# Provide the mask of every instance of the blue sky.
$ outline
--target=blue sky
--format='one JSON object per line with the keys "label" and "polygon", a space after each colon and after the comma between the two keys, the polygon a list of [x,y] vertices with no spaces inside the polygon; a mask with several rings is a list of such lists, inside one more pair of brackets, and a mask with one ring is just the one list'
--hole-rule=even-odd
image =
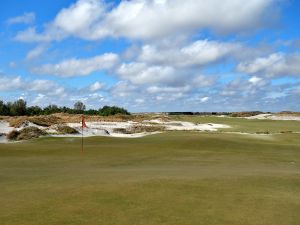
{"label": "blue sky", "polygon": [[198,0],[137,0],[125,1],[79,0],[42,1],[34,0],[21,1],[12,0],[0,2],[0,100],[13,101],[23,97],[29,105],[45,106],[52,104],[72,106],[78,100],[82,101],[90,108],[98,108],[104,105],[116,105],[124,107],[133,112],[183,111],[243,111],[247,110],[280,111],[285,110],[300,111],[300,0],[250,0],[246,2],[238,0]]}

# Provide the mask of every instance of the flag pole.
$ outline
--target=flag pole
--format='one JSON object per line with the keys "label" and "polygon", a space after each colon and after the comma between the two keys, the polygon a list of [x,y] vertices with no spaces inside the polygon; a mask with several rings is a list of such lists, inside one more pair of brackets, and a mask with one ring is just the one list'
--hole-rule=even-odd
{"label": "flag pole", "polygon": [[82,131],[82,136],[81,147],[81,151],[83,154],[83,115],[82,118],[82,127],[81,125]]}

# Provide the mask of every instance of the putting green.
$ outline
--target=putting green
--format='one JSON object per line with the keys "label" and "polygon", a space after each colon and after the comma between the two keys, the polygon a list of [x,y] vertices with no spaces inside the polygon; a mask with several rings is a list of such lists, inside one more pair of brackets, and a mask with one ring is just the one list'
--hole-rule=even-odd
{"label": "putting green", "polygon": [[83,225],[92,224],[115,225],[227,225],[296,225],[300,223],[300,134],[281,134],[260,138],[254,135],[215,133],[179,132],[169,132],[137,139],[128,139],[97,137],[85,138],[85,153],[80,153],[80,139],[72,138],[43,138],[26,142],[0,145],[0,225]]}

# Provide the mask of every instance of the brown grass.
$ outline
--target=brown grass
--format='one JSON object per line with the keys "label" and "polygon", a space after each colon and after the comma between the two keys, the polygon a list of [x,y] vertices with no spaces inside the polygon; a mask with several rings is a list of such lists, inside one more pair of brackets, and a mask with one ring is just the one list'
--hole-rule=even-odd
{"label": "brown grass", "polygon": [[57,127],[56,129],[59,134],[77,134],[78,132],[77,130],[71,127],[67,126],[63,126],[65,125],[61,126],[57,126]]}
{"label": "brown grass", "polygon": [[[56,113],[56,114],[39,116],[31,116],[9,117],[3,117],[3,119],[7,120],[12,127],[18,128],[22,126],[25,122],[31,122],[37,125],[41,126],[48,127],[52,125],[70,123],[80,123],[83,115],[77,114]],[[107,116],[85,115],[86,122],[124,122],[128,121],[141,122],[147,120],[159,119],[163,121],[170,121],[169,117],[164,115],[150,114],[138,114],[134,115],[121,115]]]}
{"label": "brown grass", "polygon": [[231,117],[249,117],[258,115],[262,113],[263,112],[235,112],[231,114]]}
{"label": "brown grass", "polygon": [[[89,122],[124,122],[128,121],[141,122],[145,120],[160,119],[164,121],[168,121],[169,117],[159,115],[143,114],[137,114],[135,115],[121,115],[107,116],[87,115],[84,116],[86,121]],[[57,113],[59,114],[52,114],[60,118],[62,122],[67,123],[76,123],[81,122],[82,115],[78,114],[75,115],[62,113]]]}
{"label": "brown grass", "polygon": [[37,138],[41,136],[47,135],[48,134],[44,131],[39,129],[40,128],[32,127],[27,127],[19,131],[13,130],[7,135],[7,139],[10,140],[18,141],[23,140],[29,140],[35,138]]}
{"label": "brown grass", "polygon": [[11,117],[8,119],[9,123],[10,126],[13,127],[18,128],[28,122],[31,122],[35,124],[40,126],[49,127],[49,126],[61,123],[61,118],[58,117],[53,115],[45,116],[34,116],[30,117],[26,116],[16,117]]}
{"label": "brown grass", "polygon": [[282,112],[276,113],[276,115],[285,116],[300,116],[300,112],[294,112],[284,111]]}

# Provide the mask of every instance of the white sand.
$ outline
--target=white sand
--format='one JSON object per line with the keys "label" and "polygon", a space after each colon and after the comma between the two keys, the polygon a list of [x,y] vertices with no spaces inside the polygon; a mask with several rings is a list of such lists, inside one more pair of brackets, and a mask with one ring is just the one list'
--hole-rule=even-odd
{"label": "white sand", "polygon": [[[88,128],[84,128],[84,136],[101,136],[124,137],[142,137],[148,135],[159,133],[160,132],[149,132],[130,134],[124,134],[115,132],[114,129],[121,128],[125,129],[129,129],[133,126],[161,126],[165,127],[165,129],[170,131],[174,130],[189,131],[193,130],[196,131],[216,131],[222,128],[230,128],[230,126],[221,124],[195,124],[190,122],[176,121],[165,122],[160,120],[151,120],[147,121],[144,121],[141,123],[129,121],[127,122],[86,122]],[[81,123],[68,123],[67,125],[75,129],[81,133]]]}
{"label": "white sand", "polygon": [[261,114],[254,116],[250,117],[246,117],[244,118],[251,119],[259,119],[276,120],[291,120],[300,121],[300,116],[287,115],[283,115],[267,114]]}
{"label": "white sand", "polygon": [[12,131],[14,128],[9,126],[9,123],[4,121],[0,121],[0,134],[6,134]]}

